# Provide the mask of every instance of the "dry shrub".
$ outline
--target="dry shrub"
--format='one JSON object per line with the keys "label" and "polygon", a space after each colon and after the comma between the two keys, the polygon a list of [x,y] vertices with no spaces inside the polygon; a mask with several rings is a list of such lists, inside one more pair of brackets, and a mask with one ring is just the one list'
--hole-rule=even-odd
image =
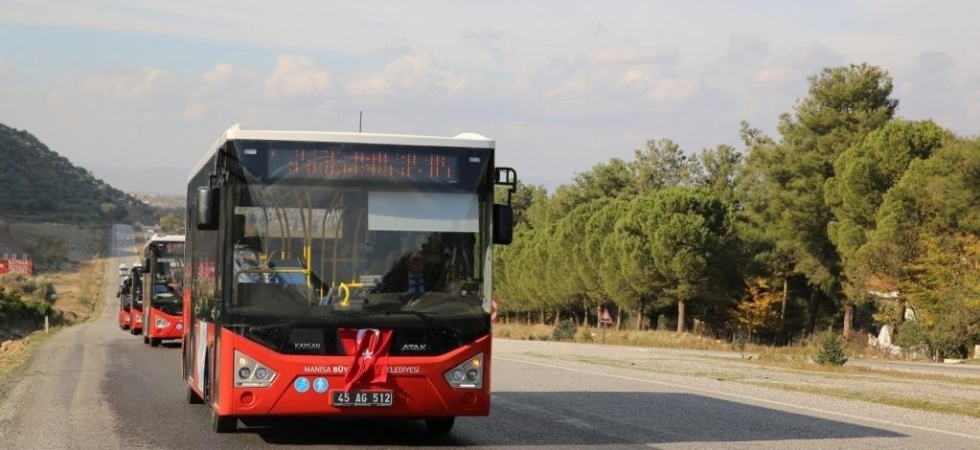
{"label": "dry shrub", "polygon": [[531,325],[510,323],[504,324],[499,323],[494,325],[493,329],[493,333],[495,337],[507,338],[521,340],[550,340],[553,333],[554,327],[550,325],[542,324],[535,324]]}

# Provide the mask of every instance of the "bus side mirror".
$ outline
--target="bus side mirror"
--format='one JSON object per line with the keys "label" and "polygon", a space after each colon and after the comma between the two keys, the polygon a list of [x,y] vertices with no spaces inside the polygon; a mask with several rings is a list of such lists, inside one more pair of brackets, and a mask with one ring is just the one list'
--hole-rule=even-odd
{"label": "bus side mirror", "polygon": [[199,187],[197,193],[197,217],[196,226],[198,230],[206,231],[209,230],[216,230],[218,225],[218,219],[217,215],[218,209],[218,200],[219,188],[215,187]]}
{"label": "bus side mirror", "polygon": [[493,244],[507,245],[511,244],[513,236],[513,210],[511,205],[499,204],[493,204]]}

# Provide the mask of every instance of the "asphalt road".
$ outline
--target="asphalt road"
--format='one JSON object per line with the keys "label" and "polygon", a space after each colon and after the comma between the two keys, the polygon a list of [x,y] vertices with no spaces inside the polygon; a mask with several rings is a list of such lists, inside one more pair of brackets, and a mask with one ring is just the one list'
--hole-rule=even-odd
{"label": "asphalt road", "polygon": [[[171,344],[152,349],[135,336],[120,331],[115,323],[115,268],[120,262],[133,263],[132,235],[124,227],[117,230],[106,298],[107,306],[97,321],[64,330],[46,342],[0,404],[0,449],[105,449],[398,448],[447,448],[734,449],[817,449],[840,448],[873,449],[980,449],[980,420],[934,414],[739,384],[714,378],[644,372],[627,368],[638,352],[627,347],[502,340],[495,341],[492,371],[493,401],[490,417],[459,419],[451,435],[435,438],[428,436],[421,421],[280,420],[249,424],[235,433],[219,435],[210,431],[206,406],[185,403],[185,388],[179,374],[179,348]],[[589,359],[621,360],[626,368],[592,364]],[[664,364],[672,364],[674,352],[663,352]]]}

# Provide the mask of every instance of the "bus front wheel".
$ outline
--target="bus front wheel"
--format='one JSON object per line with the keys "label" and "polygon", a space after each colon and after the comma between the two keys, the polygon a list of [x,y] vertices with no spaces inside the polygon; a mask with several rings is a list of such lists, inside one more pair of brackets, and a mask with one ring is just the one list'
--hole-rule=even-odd
{"label": "bus front wheel", "polygon": [[235,431],[237,427],[237,418],[233,416],[222,416],[212,407],[210,411],[211,417],[211,424],[214,431],[218,433],[229,433]]}
{"label": "bus front wheel", "polygon": [[429,433],[432,434],[446,434],[450,432],[454,425],[455,417],[444,418],[426,419],[425,424]]}

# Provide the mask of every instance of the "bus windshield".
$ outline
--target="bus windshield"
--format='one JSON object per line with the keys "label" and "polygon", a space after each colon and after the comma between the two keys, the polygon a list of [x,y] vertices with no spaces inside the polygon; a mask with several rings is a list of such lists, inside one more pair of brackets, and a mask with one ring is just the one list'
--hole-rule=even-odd
{"label": "bus windshield", "polygon": [[476,192],[433,192],[407,184],[397,185],[325,186],[321,184],[235,184],[231,185],[234,201],[234,216],[230,234],[233,245],[226,264],[226,285],[231,286],[231,295],[225,297],[227,313],[239,324],[261,325],[270,322],[324,320],[339,317],[359,316],[403,320],[423,312],[428,320],[487,320],[483,306],[483,268],[486,244],[481,238],[486,227],[485,206]]}

